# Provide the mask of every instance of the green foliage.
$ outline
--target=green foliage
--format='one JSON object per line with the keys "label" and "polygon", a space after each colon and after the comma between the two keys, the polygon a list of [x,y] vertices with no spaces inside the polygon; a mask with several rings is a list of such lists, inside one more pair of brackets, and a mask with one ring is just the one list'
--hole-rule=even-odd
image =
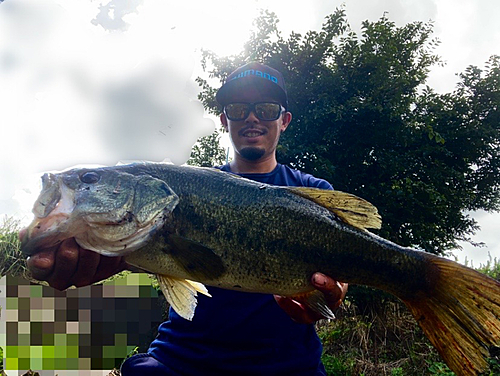
{"label": "green foliage", "polygon": [[343,376],[348,376],[352,375],[351,367],[347,363],[347,359],[338,358],[338,357],[326,354],[322,358],[323,364],[328,375]]}
{"label": "green foliage", "polygon": [[[309,31],[304,35],[293,33],[286,39],[280,35],[276,14],[265,11],[255,22],[255,30],[239,55],[222,58],[209,51],[204,51],[202,63],[210,78],[222,82],[233,69],[250,60],[259,60],[283,72],[288,88],[290,108],[294,120],[282,137],[278,149],[278,158],[282,162],[328,180],[338,189],[354,193],[374,203],[382,214],[384,224],[379,234],[402,245],[418,247],[440,255],[457,246],[459,241],[466,240],[478,228],[476,223],[465,211],[483,209],[491,212],[499,209],[500,165],[499,143],[500,109],[500,60],[493,56],[483,69],[469,67],[460,75],[456,90],[447,94],[438,94],[425,85],[430,68],[442,63],[434,51],[439,42],[432,38],[433,23],[413,22],[399,28],[385,16],[375,22],[365,21],[359,36],[350,29],[343,8],[326,17],[321,31]],[[220,111],[214,99],[216,90],[199,78],[202,91],[199,97],[214,114]]]}
{"label": "green foliage", "polygon": [[391,370],[391,376],[404,376],[404,373],[402,368],[398,367],[399,368],[395,368]]}
{"label": "green foliage", "polygon": [[124,360],[125,360],[133,356],[138,354],[139,353],[138,348],[139,347],[136,347],[132,349],[127,355]]}
{"label": "green foliage", "polygon": [[225,150],[219,145],[220,137],[220,133],[216,130],[211,135],[199,138],[196,144],[193,146],[189,160],[187,162],[188,165],[203,167],[207,167],[220,166],[225,164],[226,156]]}
{"label": "green foliage", "polygon": [[482,273],[487,275],[495,279],[500,280],[500,264],[496,257],[493,259],[490,254],[489,256],[489,260],[483,265],[481,265],[476,269]]}
{"label": "green foliage", "polygon": [[25,259],[20,250],[20,245],[19,234],[20,226],[19,221],[5,216],[0,223],[0,277],[5,275],[16,276],[21,276],[28,277]]}
{"label": "green foliage", "polygon": [[446,364],[439,362],[430,362],[428,370],[429,370],[429,374],[433,376],[437,375],[444,376],[455,376],[455,373],[450,370]]}
{"label": "green foliage", "polygon": [[424,335],[409,312],[401,302],[380,300],[371,317],[360,313],[356,305],[348,300],[336,314],[338,319],[330,322],[322,321],[317,324],[317,331],[324,347],[322,359],[329,375],[366,376],[404,376],[428,375],[429,364],[440,362],[440,357]]}
{"label": "green foliage", "polygon": [[495,376],[500,375],[500,361],[497,356],[497,358],[493,358],[488,360],[490,370],[486,372],[484,376]]}

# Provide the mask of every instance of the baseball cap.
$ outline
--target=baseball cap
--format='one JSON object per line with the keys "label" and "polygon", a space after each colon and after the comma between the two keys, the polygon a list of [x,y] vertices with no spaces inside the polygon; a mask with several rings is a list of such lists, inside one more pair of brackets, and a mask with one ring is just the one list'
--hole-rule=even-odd
{"label": "baseball cap", "polygon": [[250,62],[238,68],[229,75],[226,81],[216,94],[216,101],[223,106],[230,103],[232,94],[237,91],[243,89],[247,86],[252,85],[266,89],[271,95],[275,95],[281,102],[284,107],[287,108],[288,104],[287,94],[283,76],[280,72],[264,64],[256,62]]}

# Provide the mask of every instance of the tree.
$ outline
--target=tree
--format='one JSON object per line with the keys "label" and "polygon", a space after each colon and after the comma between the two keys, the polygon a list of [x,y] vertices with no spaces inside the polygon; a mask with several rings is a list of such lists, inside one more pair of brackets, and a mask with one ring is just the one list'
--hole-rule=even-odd
{"label": "tree", "polygon": [[224,164],[226,159],[226,151],[219,145],[220,137],[220,133],[216,130],[210,135],[198,139],[196,144],[193,146],[190,157],[187,162],[187,164],[201,167],[207,167],[220,166]]}
{"label": "tree", "polygon": [[[414,22],[399,28],[385,16],[374,22],[364,21],[360,37],[350,30],[344,10],[340,8],[326,18],[321,31],[310,31],[303,36],[294,32],[285,40],[278,31],[278,19],[274,13],[264,12],[255,22],[256,28],[239,55],[221,58],[209,51],[204,51],[202,64],[209,77],[223,81],[232,70],[249,60],[258,60],[276,68],[284,74],[288,89],[290,106],[295,119],[282,137],[278,150],[278,160],[333,182],[334,188],[357,194],[377,205],[384,220],[380,235],[403,245],[419,247],[427,251],[440,254],[458,246],[458,241],[465,240],[478,228],[476,222],[465,213],[469,210],[483,209],[491,212],[499,209],[500,164],[499,159],[499,58],[493,57],[484,71],[476,67],[469,67],[462,75],[455,91],[444,95],[437,94],[425,84],[430,68],[442,62],[434,53],[437,42],[432,39],[432,23]],[[203,79],[198,79],[202,89],[200,100],[214,113],[221,112],[214,98],[216,90]]]}

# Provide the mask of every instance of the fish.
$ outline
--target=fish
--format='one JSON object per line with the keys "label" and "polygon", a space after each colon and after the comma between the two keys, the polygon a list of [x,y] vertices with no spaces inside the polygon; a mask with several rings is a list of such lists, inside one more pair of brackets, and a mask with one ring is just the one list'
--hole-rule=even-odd
{"label": "fish", "polygon": [[318,271],[345,283],[369,286],[392,294],[404,303],[448,366],[458,375],[477,375],[489,369],[488,360],[497,354],[500,346],[500,282],[451,260],[418,250],[401,246],[380,237],[367,229],[380,229],[381,219],[376,208],[366,200],[340,191],[301,187],[280,187],[253,181],[216,169],[145,162],[110,167],[69,169],[58,173],[46,173],[42,178],[42,190],[33,207],[34,218],[22,241],[21,250],[28,257],[45,248],[55,246],[65,239],[73,237],[81,247],[109,256],[123,256],[129,264],[149,273],[156,274],[162,290],[174,310],[189,321],[195,314],[198,294],[210,295],[206,285],[252,293],[264,293],[301,298],[308,306],[327,317],[334,317],[322,294],[311,286],[311,276]]}

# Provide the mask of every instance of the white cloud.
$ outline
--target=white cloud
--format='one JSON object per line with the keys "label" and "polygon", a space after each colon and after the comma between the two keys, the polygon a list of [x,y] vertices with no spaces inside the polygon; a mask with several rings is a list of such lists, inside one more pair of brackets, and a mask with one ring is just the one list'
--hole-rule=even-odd
{"label": "white cloud", "polygon": [[99,131],[109,148],[111,159],[142,159],[154,161],[161,161],[167,156],[173,163],[182,164],[189,158],[191,147],[198,137],[211,133],[214,129],[213,121],[202,118],[204,110],[200,102],[192,101],[189,94],[193,89],[194,83],[186,86],[189,81],[190,75],[172,75],[176,70],[171,68],[169,62],[158,60],[141,64],[129,77],[107,85],[102,92],[102,102],[103,114]]}
{"label": "white cloud", "polygon": [[[76,164],[97,163],[111,165],[121,160],[137,159],[158,161],[169,159],[178,165],[185,162],[197,138],[211,133],[215,127],[214,122],[205,116],[202,105],[196,99],[198,88],[192,77],[195,58],[191,46],[187,46],[173,34],[170,25],[160,22],[158,11],[148,14],[157,20],[152,24],[146,19],[135,18],[142,1],[127,2],[128,8],[119,6],[120,2],[110,2],[99,7],[96,3],[65,0],[18,0],[1,3],[0,10],[0,103],[0,124],[1,128],[0,149],[1,166],[0,213],[21,214],[25,208],[12,199],[27,196],[16,192],[23,187],[25,177],[47,170],[63,169]],[[113,17],[108,13],[114,9]]]}
{"label": "white cloud", "polygon": [[500,213],[489,213],[482,211],[471,213],[471,216],[475,218],[481,228],[475,235],[471,237],[472,241],[476,243],[484,243],[484,246],[476,247],[468,243],[461,243],[463,249],[454,251],[453,254],[457,257],[459,261],[463,263],[467,260],[470,264],[471,260],[474,267],[479,267],[481,264],[484,265],[491,259],[497,258],[500,262],[500,243],[498,235],[498,225],[500,218]]}

